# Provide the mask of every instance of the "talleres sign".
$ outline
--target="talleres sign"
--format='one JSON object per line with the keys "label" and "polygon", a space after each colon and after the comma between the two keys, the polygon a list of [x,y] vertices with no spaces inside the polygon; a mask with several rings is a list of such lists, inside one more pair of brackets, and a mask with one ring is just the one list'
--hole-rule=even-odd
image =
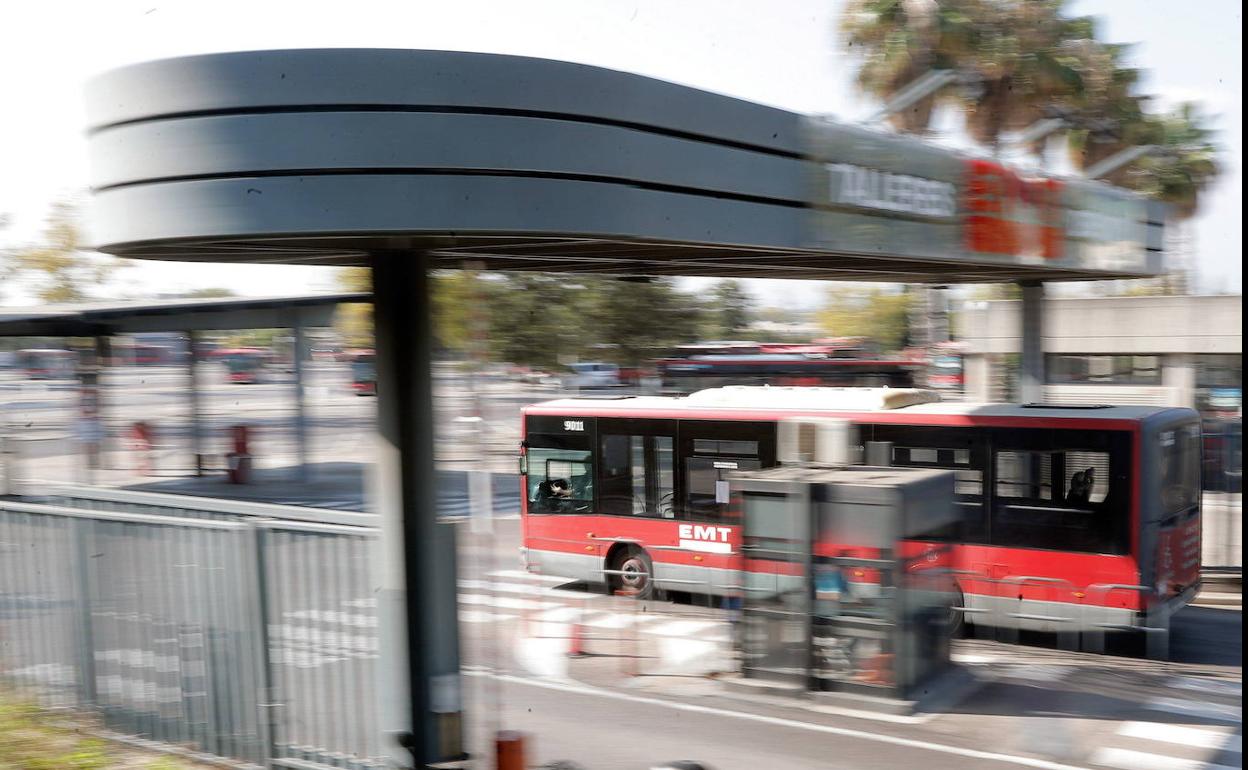
{"label": "talleres sign", "polygon": [[814,179],[812,194],[815,247],[871,254],[1044,265],[1079,270],[1113,270],[1149,274],[1157,271],[1160,255],[1161,216],[1147,201],[1125,191],[1094,182],[1023,174],[995,161],[962,155],[916,140],[813,119],[809,131]]}

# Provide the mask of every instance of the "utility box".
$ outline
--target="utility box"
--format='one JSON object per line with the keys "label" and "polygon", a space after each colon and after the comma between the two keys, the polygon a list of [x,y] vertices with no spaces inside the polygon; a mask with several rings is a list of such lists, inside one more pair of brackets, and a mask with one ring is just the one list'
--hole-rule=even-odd
{"label": "utility box", "polygon": [[740,639],[744,675],[817,691],[847,692],[905,699],[948,668],[955,588],[950,549],[959,532],[952,470],[880,467],[784,466],[732,475],[733,498],[741,505],[745,588]]}

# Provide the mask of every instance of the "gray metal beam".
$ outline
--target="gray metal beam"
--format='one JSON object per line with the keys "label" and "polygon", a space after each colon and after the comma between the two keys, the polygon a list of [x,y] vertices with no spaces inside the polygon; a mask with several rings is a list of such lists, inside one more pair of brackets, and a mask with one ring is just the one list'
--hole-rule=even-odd
{"label": "gray metal beam", "polygon": [[1019,396],[1022,403],[1042,403],[1044,399],[1044,389],[1046,378],[1043,339],[1044,317],[1043,319],[1044,291],[1043,283],[1038,282],[1024,282],[1019,284],[1021,291],[1021,349],[1019,379]]}

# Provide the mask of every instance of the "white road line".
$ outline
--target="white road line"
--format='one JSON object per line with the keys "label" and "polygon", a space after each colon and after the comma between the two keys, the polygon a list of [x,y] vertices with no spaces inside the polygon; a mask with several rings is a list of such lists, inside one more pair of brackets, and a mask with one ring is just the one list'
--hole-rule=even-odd
{"label": "white road line", "polygon": [[584,592],[562,590],[538,585],[503,582],[484,581],[467,579],[459,581],[458,587],[477,590],[486,590],[504,593],[514,593],[586,600],[591,598],[595,595]]}
{"label": "white road line", "polygon": [[1070,671],[1070,667],[1038,664],[1012,665],[1004,669],[1003,675],[1010,678],[1042,682],[1053,682],[1064,678]]}
{"label": "white road line", "polygon": [[1164,711],[1189,716],[1193,716],[1224,721],[1240,722],[1242,718],[1242,708],[1211,703],[1171,698],[1155,698],[1143,705],[1147,710]]}
{"label": "white road line", "polygon": [[1214,748],[1241,754],[1242,736],[1211,729],[1168,724],[1136,721],[1126,723],[1118,729],[1117,734],[1126,737],[1143,739],[1203,748]]}
{"label": "white road line", "polygon": [[497,614],[483,611],[467,609],[460,609],[458,616],[460,621],[468,623],[486,623],[512,619],[516,616],[507,614]]}
{"label": "white road line", "polygon": [[486,577],[497,577],[515,579],[529,580],[535,582],[547,582],[560,584],[574,582],[571,578],[549,575],[531,573],[519,570],[501,570],[487,573]]}
{"label": "white road line", "polygon": [[986,664],[996,662],[999,658],[992,656],[973,654],[955,654],[950,655],[952,662],[968,664]]}
{"label": "white road line", "polygon": [[718,627],[721,623],[714,621],[676,620],[658,625],[652,625],[644,629],[646,633],[675,637],[691,637],[699,632]]}
{"label": "white road line", "polygon": [[508,596],[493,596],[478,594],[458,594],[458,602],[463,604],[492,606],[503,609],[545,609],[562,606],[558,603],[517,598]]}
{"label": "white road line", "polygon": [[579,619],[581,612],[580,608],[574,607],[561,606],[555,608],[543,611],[537,615],[537,619],[547,622],[552,622],[567,623]]}
{"label": "white road line", "polygon": [[483,676],[514,684],[530,686],[593,697],[618,700],[688,712],[700,713],[718,717],[728,717],[750,722],[767,724],[784,728],[809,731],[966,757],[1006,763],[1043,770],[1087,770],[1083,768],[1042,759],[997,753],[841,727],[797,721],[778,717],[734,711],[689,703],[663,700],[614,691],[591,689],[577,684],[538,680],[473,670],[464,670],[466,676]]}
{"label": "white road line", "polygon": [[1236,682],[1198,677],[1173,677],[1168,682],[1169,686],[1180,689],[1191,690],[1237,696],[1242,696],[1242,682]]}
{"label": "white road line", "polygon": [[1201,760],[1184,759],[1118,748],[1100,748],[1088,760],[1091,764],[1128,770],[1233,770],[1225,766],[1209,764]]}

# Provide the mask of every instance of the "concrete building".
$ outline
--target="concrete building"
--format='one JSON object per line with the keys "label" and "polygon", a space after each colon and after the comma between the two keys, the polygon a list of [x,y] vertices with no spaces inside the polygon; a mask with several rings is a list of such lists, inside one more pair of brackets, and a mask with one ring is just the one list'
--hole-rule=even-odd
{"label": "concrete building", "polygon": [[[1081,404],[1101,403],[1193,406],[1209,417],[1242,415],[1242,295],[1228,296],[1169,296],[1045,299],[1043,307],[1042,343],[1045,356],[1044,401],[1054,403]],[[973,401],[1016,401],[1021,320],[1019,300],[966,302],[960,312],[960,335],[968,349],[965,363],[966,399]]]}

